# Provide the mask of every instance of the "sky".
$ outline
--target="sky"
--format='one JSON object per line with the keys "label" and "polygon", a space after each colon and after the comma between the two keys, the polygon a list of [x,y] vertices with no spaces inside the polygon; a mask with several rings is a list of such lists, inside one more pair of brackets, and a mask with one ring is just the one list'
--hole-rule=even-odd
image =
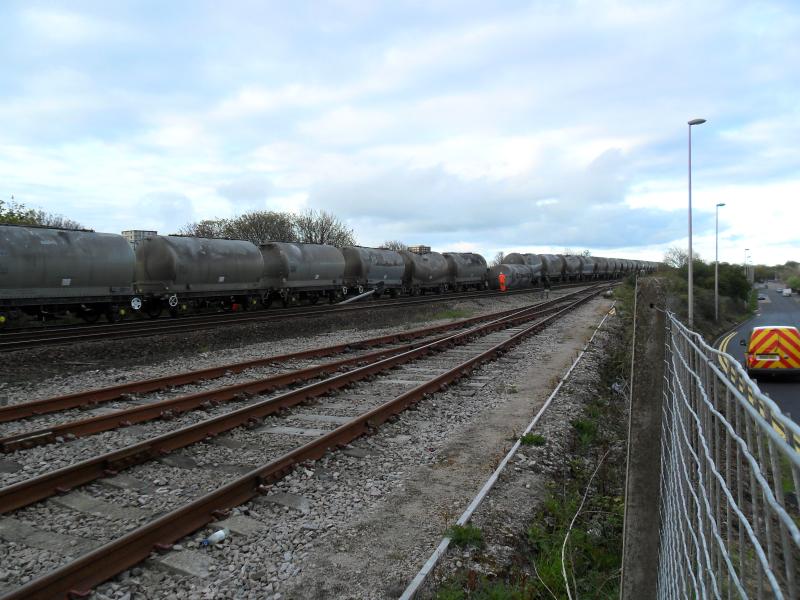
{"label": "sky", "polygon": [[692,186],[694,247],[703,259],[714,260],[715,206],[719,202],[719,260],[741,263],[748,247],[751,262],[773,264],[800,258],[800,3],[791,1],[484,1],[460,0],[391,2],[336,0],[325,2],[136,0],[47,2],[5,0],[0,9],[0,198],[63,215],[98,231],[148,229],[170,234],[190,221],[234,216],[251,210],[327,209],[353,228],[359,244],[373,246],[390,239],[432,246],[434,250],[477,251],[489,259],[497,252],[591,251],[595,255],[660,260],[669,246],[688,246],[688,119],[703,117],[709,122],[692,128]]}

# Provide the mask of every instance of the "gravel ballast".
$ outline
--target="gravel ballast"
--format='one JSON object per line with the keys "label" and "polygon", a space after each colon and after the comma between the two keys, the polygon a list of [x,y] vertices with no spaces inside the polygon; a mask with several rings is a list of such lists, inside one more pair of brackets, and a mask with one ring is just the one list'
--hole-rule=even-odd
{"label": "gravel ballast", "polygon": [[[610,303],[598,298],[521,344],[498,361],[481,367],[467,380],[429,398],[384,426],[373,436],[355,441],[349,450],[335,452],[302,467],[272,486],[267,495],[233,510],[232,515],[262,524],[258,531],[247,533],[234,531],[218,546],[201,547],[200,541],[217,528],[211,526],[182,541],[170,554],[185,552],[201,555],[207,577],[184,576],[154,559],[120,575],[97,589],[97,598],[211,597],[216,598],[395,597],[438,541],[447,525],[457,516],[552,387]],[[268,454],[298,440],[272,435],[268,447],[263,436],[244,428],[226,434],[231,446],[215,443],[198,444],[186,453],[197,467],[181,468],[155,464],[137,467],[136,478],[153,483],[153,489],[108,492],[108,486],[97,482],[81,489],[97,498],[126,502],[154,513],[174,507],[178,501],[235,477],[236,470],[263,463]],[[185,370],[189,360],[193,369],[263,356],[267,345],[270,355],[383,334],[397,328],[352,330],[286,342],[287,348],[267,342],[193,357],[174,358],[166,364],[123,370],[124,376],[141,378]],[[369,406],[382,399],[355,389],[346,393],[346,402],[337,396],[301,408],[288,421],[268,418],[262,426],[276,425],[331,430],[336,423],[313,422],[317,416],[354,416],[351,406]],[[72,528],[73,534],[106,541],[106,533],[77,512],[72,523],[58,526]],[[40,561],[29,561],[0,584],[48,570]],[[495,301],[472,315],[524,304],[517,296]],[[48,516],[31,507],[14,514],[32,525]],[[15,394],[45,393],[49,385],[22,384],[13,386]],[[415,373],[413,368],[391,372],[395,379],[411,379]],[[100,379],[122,376],[120,370],[102,371]],[[76,386],[86,376],[62,378]],[[296,508],[268,498],[288,498]],[[401,329],[417,328],[423,323],[416,322]],[[40,463],[47,462],[47,455],[35,458]],[[103,434],[90,438],[103,443]],[[383,401],[397,393],[391,389]]]}

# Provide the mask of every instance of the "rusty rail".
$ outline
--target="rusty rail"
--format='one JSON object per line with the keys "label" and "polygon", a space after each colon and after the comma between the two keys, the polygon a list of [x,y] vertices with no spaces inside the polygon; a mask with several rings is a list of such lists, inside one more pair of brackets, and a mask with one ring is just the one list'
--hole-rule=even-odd
{"label": "rusty rail", "polygon": [[106,476],[113,475],[128,467],[155,459],[176,450],[246,424],[256,424],[265,417],[281,410],[341,388],[370,376],[436,351],[440,351],[454,345],[466,343],[469,339],[536,318],[544,311],[553,311],[537,305],[487,323],[372,363],[221,415],[64,467],[0,489],[0,515]]}
{"label": "rusty rail", "polygon": [[[0,407],[0,423],[12,421],[78,407],[91,406],[139,393],[145,393],[221,377],[229,373],[237,373],[250,369],[288,361],[309,358],[318,358],[342,353],[350,350],[372,347],[425,336],[501,317],[515,312],[520,309],[507,309],[502,311],[460,320],[456,322],[371,338],[359,341],[334,345],[228,364],[209,368],[89,390],[60,396]],[[533,306],[549,306],[569,298],[579,292],[574,292],[558,298],[539,303]]]}
{"label": "rusty rail", "polygon": [[[140,321],[98,325],[80,325],[36,330],[30,329],[0,333],[0,352],[64,343],[156,335],[191,331],[212,328],[222,325],[232,325],[280,320],[288,318],[299,318],[321,316],[373,309],[395,308],[437,302],[536,292],[542,288],[529,288],[523,290],[470,292],[457,294],[450,293],[419,298],[415,297],[389,301],[383,300],[361,305],[346,305],[320,306],[316,308],[302,307],[274,312],[252,312],[200,315],[174,320],[163,318],[154,322]],[[592,285],[594,282],[576,282],[552,287],[553,290]]]}
{"label": "rusty rail", "polygon": [[377,426],[419,400],[466,375],[478,365],[492,359],[525,337],[541,330],[560,316],[593,298],[594,292],[528,327],[513,336],[448,371],[310,442],[212,492],[141,527],[39,578],[4,596],[2,600],[31,600],[84,595],[94,586],[147,558],[154,549],[168,549],[173,543],[219,517],[220,512],[239,505],[266,491],[267,485],[290,471],[299,462],[321,458],[329,449],[344,445],[364,434],[373,431]]}

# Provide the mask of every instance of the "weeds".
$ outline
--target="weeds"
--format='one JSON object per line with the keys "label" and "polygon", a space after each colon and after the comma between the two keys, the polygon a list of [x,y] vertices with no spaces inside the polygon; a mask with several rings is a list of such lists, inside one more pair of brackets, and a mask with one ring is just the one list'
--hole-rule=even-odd
{"label": "weeds", "polygon": [[430,320],[449,319],[456,319],[468,317],[472,314],[470,311],[462,309],[446,309],[437,312],[431,315]]}
{"label": "weeds", "polygon": [[586,419],[577,419],[572,421],[572,424],[576,431],[577,435],[576,439],[579,447],[586,448],[594,442],[597,436],[597,421]]}
{"label": "weeds", "polygon": [[546,438],[540,434],[528,433],[519,438],[522,445],[531,446],[543,446],[546,442]]}
{"label": "weeds", "polygon": [[447,534],[453,544],[462,548],[470,546],[478,547],[482,547],[483,543],[483,535],[480,529],[470,524],[462,526],[457,524],[452,526],[448,529]]}

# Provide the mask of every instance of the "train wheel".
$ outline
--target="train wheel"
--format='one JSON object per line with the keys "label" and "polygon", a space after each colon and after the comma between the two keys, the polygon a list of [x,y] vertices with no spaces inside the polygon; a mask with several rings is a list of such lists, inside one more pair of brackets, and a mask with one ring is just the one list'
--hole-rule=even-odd
{"label": "train wheel", "polygon": [[262,304],[263,308],[268,309],[272,304],[273,299],[271,295],[269,294],[265,294],[262,298]]}
{"label": "train wheel", "polygon": [[162,313],[163,309],[161,303],[156,301],[145,303],[144,307],[144,311],[147,316],[151,319],[155,319],[159,317]]}
{"label": "train wheel", "polygon": [[316,293],[310,293],[308,297],[309,302],[311,305],[315,305],[318,303],[319,299],[319,295]]}
{"label": "train wheel", "polygon": [[116,323],[122,321],[124,317],[124,311],[115,305],[111,305],[105,312],[105,316],[107,321],[111,323]]}
{"label": "train wheel", "polygon": [[81,312],[80,317],[87,323],[96,323],[100,317],[100,313],[96,309],[92,308],[84,308]]}

